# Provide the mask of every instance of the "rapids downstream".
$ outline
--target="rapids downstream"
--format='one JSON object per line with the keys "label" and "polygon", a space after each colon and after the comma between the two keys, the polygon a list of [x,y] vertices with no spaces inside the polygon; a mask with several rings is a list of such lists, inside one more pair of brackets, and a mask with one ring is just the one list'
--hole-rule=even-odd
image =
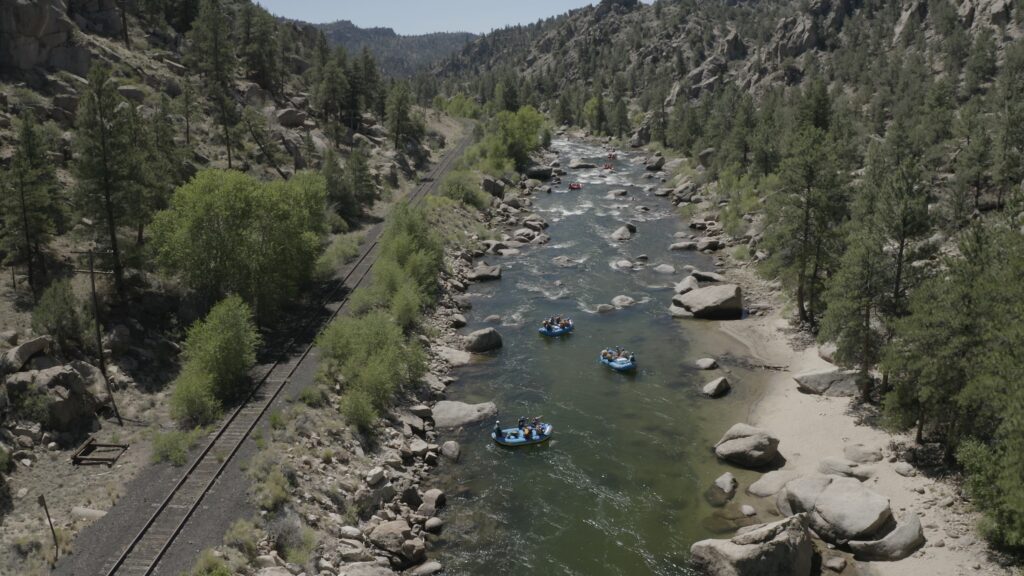
{"label": "rapids downstream", "polygon": [[[730,534],[743,519],[736,503],[714,509],[702,495],[717,476],[729,470],[743,481],[750,475],[717,461],[710,447],[731,424],[743,420],[757,396],[757,377],[727,355],[738,346],[719,332],[713,322],[672,319],[667,312],[673,284],[685,276],[684,265],[713,270],[712,258],[696,252],[669,252],[674,233],[688,230],[686,221],[668,201],[642,189],[659,182],[647,178],[639,156],[620,152],[612,173],[601,169],[570,170],[551,194],[535,196],[533,210],[550,222],[548,246],[525,246],[517,256],[487,258],[504,267],[502,281],[474,285],[467,332],[491,325],[483,319],[498,314],[505,347],[493,356],[454,373],[459,380],[447,390],[449,399],[473,402],[492,400],[498,405],[503,426],[513,426],[518,417],[541,415],[556,428],[550,443],[513,450],[494,445],[488,435],[493,421],[471,426],[455,438],[463,445],[462,462],[441,479],[449,496],[439,558],[449,575],[541,574],[546,575],[686,575],[686,556],[693,541]],[[715,356],[727,367],[734,390],[722,400],[701,397],[699,387],[712,378],[694,367],[696,357]],[[563,139],[553,143],[563,167],[574,157],[603,166],[607,152],[595,144]],[[640,369],[633,375],[615,373],[597,362],[601,348],[619,345],[636,352]],[[536,331],[541,319],[560,313],[576,319],[576,333],[559,339],[542,338]],[[622,294],[637,301],[632,307],[597,314],[596,308]],[[628,241],[616,242],[608,237],[625,222],[633,222],[639,230]],[[654,271],[660,263],[674,266],[675,274]],[[583,190],[567,191],[570,181],[583,182]],[[608,192],[626,188],[628,195],[614,198]],[[637,264],[626,270],[616,264],[624,259]]]}

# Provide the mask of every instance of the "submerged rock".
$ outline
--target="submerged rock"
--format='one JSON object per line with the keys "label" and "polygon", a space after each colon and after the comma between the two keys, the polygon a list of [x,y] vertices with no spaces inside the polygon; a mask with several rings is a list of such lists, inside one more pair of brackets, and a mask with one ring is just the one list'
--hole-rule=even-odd
{"label": "submerged rock", "polygon": [[731,386],[726,377],[719,377],[705,385],[702,389],[702,393],[707,396],[713,398],[717,398],[726,394],[731,390]]}

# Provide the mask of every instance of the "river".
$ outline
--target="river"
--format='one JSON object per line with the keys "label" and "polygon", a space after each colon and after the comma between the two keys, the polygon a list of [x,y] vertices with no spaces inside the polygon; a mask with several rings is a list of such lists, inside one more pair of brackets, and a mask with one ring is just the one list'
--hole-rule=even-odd
{"label": "river", "polygon": [[[737,501],[718,509],[705,502],[703,493],[722,472],[733,471],[745,487],[752,475],[716,461],[711,446],[731,424],[743,420],[757,396],[757,375],[740,367],[738,347],[709,322],[672,319],[667,312],[673,284],[684,277],[683,265],[712,270],[712,258],[695,252],[669,252],[674,233],[688,231],[687,222],[668,201],[642,189],[659,182],[647,178],[637,156],[620,152],[612,173],[599,168],[570,172],[552,194],[536,196],[533,210],[549,222],[550,245],[524,247],[520,255],[488,259],[503,266],[502,281],[473,285],[469,332],[486,326],[485,317],[500,314],[504,347],[497,354],[454,372],[459,381],[448,388],[448,398],[468,402],[495,401],[503,424],[511,427],[519,416],[542,416],[556,428],[552,440],[545,445],[511,450],[494,445],[488,435],[493,422],[484,422],[455,436],[463,446],[461,463],[445,468],[440,479],[449,496],[444,531],[436,547],[447,575],[495,575],[531,573],[546,575],[688,575],[685,561],[692,542],[732,532],[739,514]],[[600,349],[617,344],[636,352],[640,370],[634,375],[617,374],[597,362]],[[574,157],[604,165],[607,152],[594,143],[561,139],[553,143],[563,167]],[[545,339],[536,333],[539,320],[556,314],[571,315],[577,323],[575,334],[559,339]],[[699,394],[701,384],[725,373],[734,387],[724,399],[709,400]],[[596,307],[621,294],[636,299],[635,307],[596,314]],[[701,372],[694,367],[695,358],[716,355],[728,371]],[[639,231],[627,242],[610,241],[608,236],[625,221],[634,223]],[[615,261],[648,255],[647,264],[626,270],[616,268]],[[676,274],[658,274],[653,267],[666,263],[675,266]],[[573,179],[585,184],[579,192],[565,189]],[[609,197],[610,190],[627,188],[626,197]],[[571,268],[555,264],[557,256],[572,260]]]}

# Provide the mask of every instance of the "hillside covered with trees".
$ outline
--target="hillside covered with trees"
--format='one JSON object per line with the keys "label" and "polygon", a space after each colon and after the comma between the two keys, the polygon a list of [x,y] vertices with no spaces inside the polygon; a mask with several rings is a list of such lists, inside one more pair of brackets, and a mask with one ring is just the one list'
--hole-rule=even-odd
{"label": "hillside covered with trees", "polygon": [[887,426],[913,429],[924,454],[933,448],[936,461],[966,473],[966,488],[986,516],[982,529],[995,545],[1020,550],[1024,545],[1020,442],[1024,410],[1022,343],[1013,320],[1024,304],[1019,282],[1024,264],[1021,212],[1024,177],[1024,87],[1024,3],[998,0],[903,0],[816,0],[812,2],[728,2],[604,0],[600,4],[528,26],[507,28],[482,37],[439,66],[440,79],[422,78],[416,90],[456,113],[472,116],[532,104],[562,125],[583,127],[594,135],[616,137],[636,147],[647,145],[690,159],[675,199],[688,213],[721,220],[727,234],[744,243],[764,276],[780,280],[790,295],[793,320],[821,341],[835,343],[838,363],[863,372],[862,399],[882,406]]}
{"label": "hillside covered with trees", "polygon": [[331,46],[342,46],[351,53],[357,53],[368,48],[379,63],[384,74],[391,77],[408,78],[423,70],[431,67],[441,60],[462,49],[478,36],[467,32],[440,32],[418,35],[400,35],[390,28],[361,28],[346,20],[340,20],[335,22],[316,25],[324,33]]}

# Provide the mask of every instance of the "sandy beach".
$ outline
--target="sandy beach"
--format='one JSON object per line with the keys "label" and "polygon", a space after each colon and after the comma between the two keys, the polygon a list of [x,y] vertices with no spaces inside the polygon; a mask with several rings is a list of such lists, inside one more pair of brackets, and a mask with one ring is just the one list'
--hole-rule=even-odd
{"label": "sandy beach", "polygon": [[[875,474],[865,482],[868,487],[890,499],[892,511],[898,519],[909,513],[920,515],[927,543],[909,558],[895,562],[855,562],[847,553],[848,566],[844,573],[875,574],[882,576],[912,575],[949,576],[968,574],[1010,575],[1012,571],[999,565],[976,529],[977,515],[952,483],[923,476],[904,477],[895,472],[893,442],[912,443],[913,439],[905,434],[893,434],[881,428],[857,423],[851,398],[818,396],[800,392],[793,378],[795,374],[834,367],[819,357],[817,347],[812,345],[801,350],[792,344],[793,332],[778,305],[773,305],[770,313],[737,321],[719,323],[720,329],[743,345],[750,355],[768,365],[786,368],[767,372],[760,397],[751,408],[748,422],[774,433],[780,440],[780,451],[787,461],[783,469],[802,474],[815,472],[820,461],[829,457],[844,458],[844,446],[855,444],[881,449],[884,460],[871,465]],[[742,270],[739,275],[746,276],[750,270]]]}

